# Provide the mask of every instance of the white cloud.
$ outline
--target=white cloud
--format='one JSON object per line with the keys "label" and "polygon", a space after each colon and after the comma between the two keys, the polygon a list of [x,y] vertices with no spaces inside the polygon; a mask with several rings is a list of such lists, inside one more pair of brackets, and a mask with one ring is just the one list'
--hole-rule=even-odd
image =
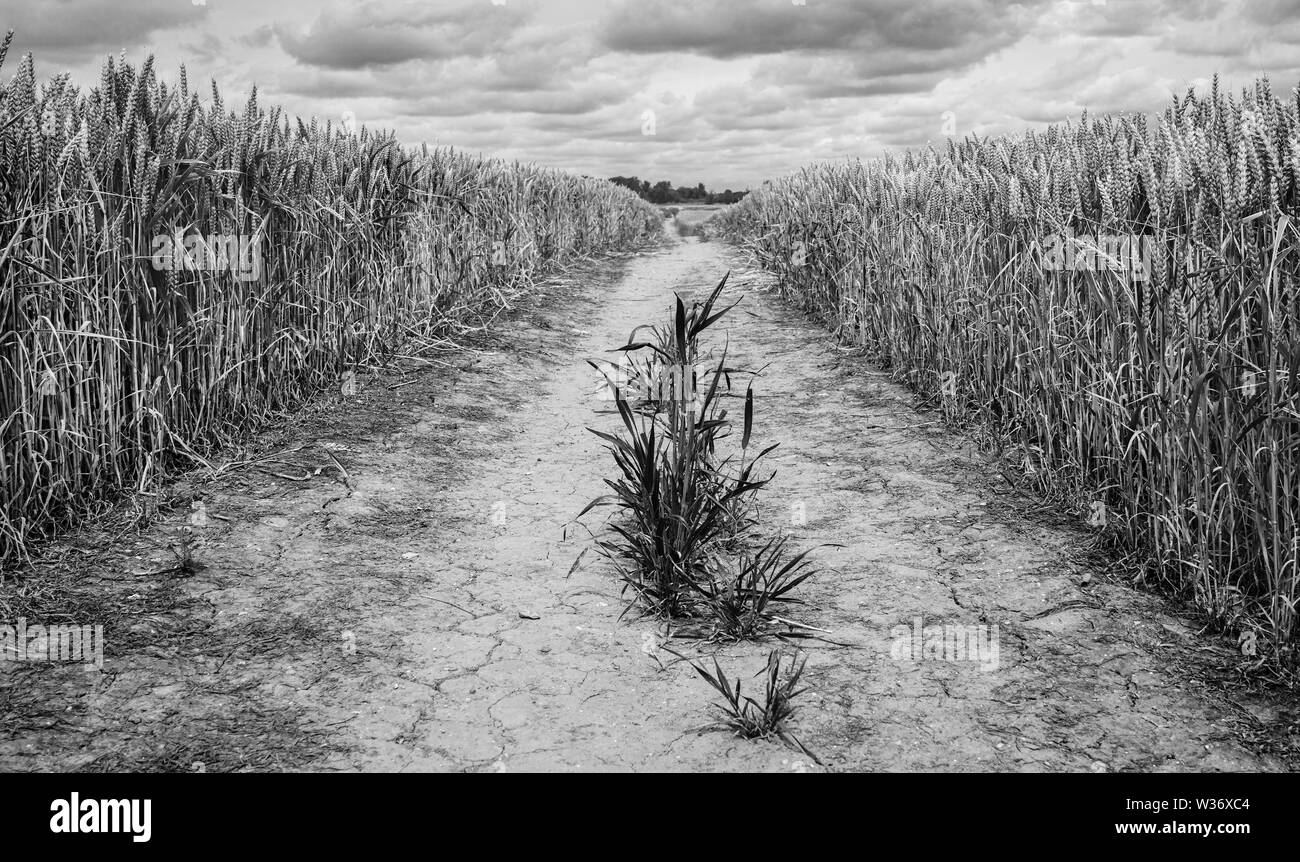
{"label": "white cloud", "polygon": [[[33,49],[41,76],[70,68],[79,84],[92,86],[103,55],[125,49],[133,62],[155,53],[162,76],[184,61],[193,81],[215,77],[231,102],[257,84],[263,104],[279,103],[291,113],[335,119],[350,110],[363,124],[392,126],[405,141],[452,145],[604,176],[620,174],[721,188],[749,188],[815,160],[876,155],[887,149],[941,142],[949,111],[958,133],[1004,133],[1077,117],[1080,111],[1158,111],[1170,95],[1220,72],[1225,86],[1242,87],[1257,73],[1269,73],[1278,92],[1291,88],[1300,72],[1300,0],[1082,0],[809,0],[801,7],[784,0],[627,0],[603,7],[584,0],[454,0],[371,0],[322,6],[308,0],[208,0],[201,6],[186,0],[0,0],[0,25],[18,29],[14,54]],[[642,114],[655,111],[656,135],[642,135]]]}

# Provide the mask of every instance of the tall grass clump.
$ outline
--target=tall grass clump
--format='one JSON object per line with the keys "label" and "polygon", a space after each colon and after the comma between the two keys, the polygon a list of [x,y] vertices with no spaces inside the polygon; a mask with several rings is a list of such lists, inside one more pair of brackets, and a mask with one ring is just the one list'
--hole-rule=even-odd
{"label": "tall grass clump", "polygon": [[[121,489],[149,486],[174,467],[197,462],[266,420],[418,337],[433,337],[490,317],[551,263],[644,242],[662,232],[659,212],[632,193],[602,181],[440,149],[406,149],[389,133],[300,120],[259,104],[255,90],[243,106],[227,106],[214,82],[209,100],[190,87],[183,67],[175,84],[161,82],[150,58],[138,67],[109,58],[95,87],[84,93],[61,74],[39,86],[30,54],[0,91],[0,469],[0,563],[15,563],[31,540],[78,516]],[[194,255],[220,261],[226,250],[204,250],[238,237],[240,257],[255,251],[259,264],[240,274],[199,264]],[[182,266],[159,265],[160,237],[174,238]]]}
{"label": "tall grass clump", "polygon": [[[757,457],[734,474],[726,469],[729,460],[718,458],[717,443],[732,430],[722,399],[728,393],[731,370],[726,365],[725,353],[700,374],[696,364],[701,360],[699,336],[729,309],[713,310],[726,283],[725,277],[704,302],[687,306],[678,296],[671,321],[660,327],[637,327],[628,343],[618,348],[630,378],[624,386],[599,364],[591,364],[607,376],[613,388],[623,436],[590,429],[607,443],[621,475],[605,482],[614,493],[593,500],[579,516],[599,506],[613,506],[628,517],[612,526],[616,538],[598,540],[597,546],[618,567],[625,582],[652,611],[666,617],[689,616],[700,585],[709,580],[709,568],[717,550],[736,535],[735,505],[766,483],[751,477]],[[745,446],[749,445],[753,407],[746,411]],[[634,340],[642,329],[651,329],[650,340]]]}
{"label": "tall grass clump", "polygon": [[[785,639],[802,639],[801,624],[776,615],[778,608],[800,601],[791,593],[813,574],[804,552],[789,557],[784,536],[762,542],[754,535],[754,497],[773,477],[756,478],[757,465],[777,444],[751,454],[755,406],[752,387],[745,390],[738,451],[720,455],[720,443],[736,429],[723,400],[732,395],[733,378],[749,373],[727,365],[725,346],[718,357],[701,349],[701,335],[733,307],[715,308],[727,281],[725,276],[704,301],[687,304],[677,296],[671,320],[658,326],[639,326],[616,352],[622,353],[621,378],[595,362],[614,390],[622,434],[588,429],[605,441],[618,469],[618,477],[605,481],[613,493],[594,499],[578,517],[599,506],[612,506],[623,516],[611,523],[612,538],[598,538],[595,543],[647,611],[679,625],[678,634],[716,640],[759,639],[771,634]],[[639,341],[643,329],[651,334]]]}
{"label": "tall grass clump", "polygon": [[1279,99],[1263,79],[1236,98],[1221,92],[1217,79],[1209,92],[1176,97],[1159,118],[1106,115],[999,139],[972,139],[875,161],[813,166],[751,195],[713,220],[712,231],[747,245],[778,275],[786,296],[822,317],[921,391],[995,433],[1042,490],[1068,499],[1141,564],[1140,577],[1176,588],[1226,627],[1260,633],[1275,656],[1291,651],[1296,640],[1300,534],[1300,225],[1300,91]]}

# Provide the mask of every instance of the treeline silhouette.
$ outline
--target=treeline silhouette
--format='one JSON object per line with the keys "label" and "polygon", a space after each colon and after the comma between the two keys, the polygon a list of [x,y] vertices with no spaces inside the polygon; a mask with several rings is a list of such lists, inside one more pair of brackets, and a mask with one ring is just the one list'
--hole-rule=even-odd
{"label": "treeline silhouette", "polygon": [[632,190],[649,202],[657,204],[688,203],[730,204],[740,201],[749,191],[734,191],[727,189],[721,192],[709,192],[701,182],[695,187],[682,186],[674,188],[670,181],[665,180],[652,184],[637,177],[614,176],[609,181]]}

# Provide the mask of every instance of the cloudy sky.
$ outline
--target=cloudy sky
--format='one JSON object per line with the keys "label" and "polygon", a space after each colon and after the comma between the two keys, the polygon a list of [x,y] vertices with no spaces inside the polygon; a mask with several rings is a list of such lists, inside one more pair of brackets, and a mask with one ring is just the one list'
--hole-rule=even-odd
{"label": "cloudy sky", "polygon": [[165,78],[184,62],[192,81],[215,78],[229,102],[257,86],[261,101],[296,113],[395,128],[403,141],[455,146],[601,176],[620,174],[720,189],[753,187],[812,161],[862,156],[943,140],[948,133],[1000,133],[1075,118],[1085,108],[1094,112],[1159,110],[1171,92],[1205,84],[1214,72],[1237,88],[1266,73],[1280,95],[1300,84],[1300,0],[1086,0],[1082,2],[978,0],[585,0],[521,0],[314,2],[303,0],[0,0],[0,29],[15,28],[15,46],[0,76],[11,77],[16,54],[33,52],[40,77],[68,70],[80,84],[91,85],[104,55],[123,52],[134,63],[153,53]]}

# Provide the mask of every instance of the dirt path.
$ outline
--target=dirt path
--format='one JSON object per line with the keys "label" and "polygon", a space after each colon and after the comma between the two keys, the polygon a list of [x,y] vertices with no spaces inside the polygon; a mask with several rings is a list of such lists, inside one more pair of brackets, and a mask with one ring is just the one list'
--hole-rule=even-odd
{"label": "dirt path", "polygon": [[[648,655],[657,628],[629,616],[610,571],[592,561],[567,574],[590,537],[571,520],[601,489],[612,464],[587,425],[612,426],[587,359],[623,342],[632,326],[661,318],[674,291],[705,291],[738,262],[724,247],[691,239],[550,285],[545,298],[507,320],[471,354],[444,355],[427,371],[372,379],[356,399],[327,398],[258,448],[282,459],[178,489],[175,507],[136,541],[110,541],[108,526],[69,539],[41,565],[50,587],[22,606],[117,615],[102,673],[48,665],[5,670],[0,702],[12,730],[0,744],[0,767],[22,769],[713,770],[805,771],[809,759],[773,742],[748,743],[709,729],[711,691],[683,664],[662,671]],[[813,649],[798,727],[803,741],[832,768],[883,770],[1282,770],[1283,761],[1244,741],[1287,716],[1265,705],[1235,705],[1206,685],[1218,646],[1198,637],[1158,600],[1089,573],[1082,561],[1086,535],[1042,516],[965,443],[911,408],[911,396],[832,344],[825,332],[756,288],[761,279],[740,271],[732,288],[743,300],[726,329],[739,365],[763,366],[755,436],[782,445],[769,459],[778,476],[761,497],[764,527],[789,531],[798,547],[837,542],[814,553],[822,574],[807,587],[804,615],[850,647]],[[891,658],[892,629],[922,624],[998,625],[998,668],[971,662]],[[193,555],[205,569],[185,579],[154,576],[194,494],[207,505]],[[719,658],[733,676],[757,671],[767,646],[724,648]]]}

